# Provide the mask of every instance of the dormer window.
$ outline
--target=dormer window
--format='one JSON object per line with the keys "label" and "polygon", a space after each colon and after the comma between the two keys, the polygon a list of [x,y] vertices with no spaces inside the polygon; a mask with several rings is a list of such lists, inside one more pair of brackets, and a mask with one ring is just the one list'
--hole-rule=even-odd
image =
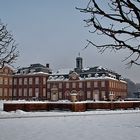
{"label": "dormer window", "polygon": [[53,79],[52,75],[51,77],[50,75],[48,79],[50,80]]}
{"label": "dormer window", "polygon": [[99,75],[97,72],[95,75],[95,77],[96,79]]}
{"label": "dormer window", "polygon": [[35,72],[35,69],[31,69],[30,72],[31,73]]}
{"label": "dormer window", "polygon": [[88,78],[89,78],[93,75],[90,74],[88,74]]}
{"label": "dormer window", "polygon": [[102,77],[105,77],[105,74],[102,74]]}

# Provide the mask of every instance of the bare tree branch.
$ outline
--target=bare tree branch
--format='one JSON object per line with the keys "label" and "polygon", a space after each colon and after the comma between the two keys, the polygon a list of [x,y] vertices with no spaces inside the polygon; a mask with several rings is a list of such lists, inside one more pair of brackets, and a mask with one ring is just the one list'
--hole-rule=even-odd
{"label": "bare tree branch", "polygon": [[12,65],[15,61],[18,56],[19,56],[19,52],[17,50],[17,43],[16,45],[14,38],[13,40],[13,35],[7,30],[7,26],[0,22],[0,68],[2,68],[5,64]]}
{"label": "bare tree branch", "polygon": [[[84,20],[86,23],[87,27],[93,27],[94,31],[88,31],[91,33],[96,34],[100,37],[101,36],[109,37],[112,43],[100,42],[98,44],[92,43],[95,41],[91,41],[87,40],[88,41],[88,45],[86,46],[87,48],[90,44],[100,49],[100,52],[103,53],[107,48],[115,50],[126,49],[130,50],[131,54],[123,60],[127,60],[130,59],[128,64],[134,64],[139,65],[140,63],[140,59],[139,61],[140,55],[140,0],[104,0],[101,4],[101,1],[97,0],[89,0],[88,4],[87,4],[86,8],[75,8],[77,9],[84,13],[92,15],[91,16],[91,18]],[[137,59],[132,59],[135,57]]]}

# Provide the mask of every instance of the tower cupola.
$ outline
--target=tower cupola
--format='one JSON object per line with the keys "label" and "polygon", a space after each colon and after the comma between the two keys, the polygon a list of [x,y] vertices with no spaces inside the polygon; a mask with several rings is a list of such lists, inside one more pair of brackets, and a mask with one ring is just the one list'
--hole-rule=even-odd
{"label": "tower cupola", "polygon": [[80,52],[79,55],[76,59],[76,69],[82,70],[83,68],[83,59],[84,58],[80,57]]}

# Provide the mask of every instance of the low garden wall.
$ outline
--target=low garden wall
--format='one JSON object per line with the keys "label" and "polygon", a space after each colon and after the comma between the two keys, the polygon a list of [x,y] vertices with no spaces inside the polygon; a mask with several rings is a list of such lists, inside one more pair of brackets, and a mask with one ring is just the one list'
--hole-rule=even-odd
{"label": "low garden wall", "polygon": [[19,110],[28,111],[38,111],[45,110],[43,111],[58,110],[66,110],[74,112],[83,112],[87,110],[107,109],[109,110],[124,109],[131,109],[140,108],[140,101],[132,101],[130,102],[124,101],[120,102],[71,102],[65,103],[49,102],[45,102],[41,103],[39,102],[33,103],[27,102],[29,103],[24,102],[26,103],[4,103],[3,108],[4,111],[15,111],[19,109]]}

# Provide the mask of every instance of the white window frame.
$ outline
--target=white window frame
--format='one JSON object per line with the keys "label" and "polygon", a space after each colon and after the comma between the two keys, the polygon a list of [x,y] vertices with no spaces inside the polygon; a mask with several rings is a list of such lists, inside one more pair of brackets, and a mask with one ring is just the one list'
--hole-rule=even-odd
{"label": "white window frame", "polygon": [[59,92],[59,98],[62,99],[62,92]]}
{"label": "white window frame", "polygon": [[8,95],[8,89],[6,88],[4,88],[4,96],[7,97]]}
{"label": "white window frame", "polygon": [[22,78],[19,78],[19,85],[22,85]]}
{"label": "white window frame", "polygon": [[82,82],[79,82],[79,88],[82,88],[83,84]]}
{"label": "white window frame", "polygon": [[17,85],[17,78],[14,78],[14,85]]}
{"label": "white window frame", "polygon": [[6,76],[4,79],[4,85],[8,85],[8,78]]}
{"label": "white window frame", "polygon": [[105,81],[101,81],[101,87],[105,87]]}
{"label": "white window frame", "polygon": [[24,88],[23,94],[25,98],[26,96],[27,98],[27,88]]}
{"label": "white window frame", "polygon": [[94,81],[94,87],[98,87],[98,81]]}
{"label": "white window frame", "polygon": [[62,89],[62,83],[59,83],[59,89]]}
{"label": "white window frame", "polygon": [[47,88],[50,89],[50,83],[47,83]]}
{"label": "white window frame", "polygon": [[105,95],[106,92],[105,91],[101,91],[101,97],[104,98],[106,94]]}
{"label": "white window frame", "polygon": [[39,97],[39,88],[35,88],[35,97]]}
{"label": "white window frame", "polygon": [[12,85],[13,81],[12,83],[12,78],[9,78],[9,85]]}
{"label": "white window frame", "polygon": [[0,87],[0,97],[2,97],[3,91],[2,87],[1,89]]}
{"label": "white window frame", "polygon": [[22,96],[22,88],[19,88],[19,96]]}
{"label": "white window frame", "polygon": [[47,92],[47,98],[50,98],[51,97],[51,93],[49,92]]}
{"label": "white window frame", "polygon": [[91,91],[87,91],[87,99],[91,99]]}
{"label": "white window frame", "polygon": [[66,88],[69,88],[71,86],[69,84],[71,83],[67,82],[66,84]]}
{"label": "white window frame", "polygon": [[27,85],[28,79],[26,78],[24,78],[24,85]]}
{"label": "white window frame", "polygon": [[29,96],[32,97],[33,96],[33,92],[32,88],[29,88]]}
{"label": "white window frame", "polygon": [[74,82],[72,82],[72,88],[76,88],[76,83]]}
{"label": "white window frame", "polygon": [[39,77],[35,77],[35,85],[38,85],[39,83]]}
{"label": "white window frame", "polygon": [[46,88],[43,88],[43,97],[46,97]]}
{"label": "white window frame", "polygon": [[30,77],[29,80],[29,85],[32,85],[33,83],[33,78]]}
{"label": "white window frame", "polygon": [[89,81],[87,81],[87,88],[91,88],[91,82]]}
{"label": "white window frame", "polygon": [[12,97],[12,88],[9,88],[9,96]]}
{"label": "white window frame", "polygon": [[46,77],[43,77],[43,85],[46,85]]}
{"label": "white window frame", "polygon": [[3,77],[0,77],[0,84],[3,84]]}
{"label": "white window frame", "polygon": [[15,98],[17,96],[17,92],[16,88],[14,88],[13,95]]}

